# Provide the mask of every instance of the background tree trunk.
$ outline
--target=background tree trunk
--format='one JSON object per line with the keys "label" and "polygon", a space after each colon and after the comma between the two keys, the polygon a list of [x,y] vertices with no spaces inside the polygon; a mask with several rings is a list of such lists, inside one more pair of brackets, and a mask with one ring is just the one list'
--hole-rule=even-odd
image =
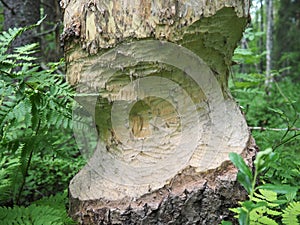
{"label": "background tree trunk", "polygon": [[[6,5],[4,8],[4,30],[8,30],[10,28],[19,27],[23,27],[34,24],[40,20],[40,1],[38,0],[34,1],[12,0],[5,1]],[[25,32],[18,38],[12,43],[12,49],[15,47],[25,45],[31,43],[39,43],[40,39],[35,35],[37,33],[36,30],[30,30]]]}
{"label": "background tree trunk", "polygon": [[266,77],[265,84],[267,89],[269,89],[272,82],[273,82],[273,78],[271,73],[272,67],[272,57],[273,37],[273,0],[267,0],[266,3],[267,20],[266,39]]}
{"label": "background tree trunk", "polygon": [[[276,70],[281,70],[280,77],[276,77],[276,79],[280,79],[286,76],[291,77],[293,80],[298,81],[300,80],[299,72],[300,48],[300,41],[299,37],[300,33],[300,1],[281,0],[278,5],[278,12],[275,19],[274,40],[274,52],[273,56],[275,64],[274,66]],[[286,70],[282,71],[283,67]]]}
{"label": "background tree trunk", "polygon": [[42,0],[41,5],[43,10],[43,14],[47,16],[42,24],[41,30],[42,31],[40,32],[45,34],[41,36],[41,47],[43,55],[44,60],[47,62],[52,62],[59,61],[59,59],[63,57],[63,50],[61,46],[60,37],[61,32],[62,20],[61,9],[59,4],[60,0]]}
{"label": "background tree trunk", "polygon": [[3,29],[7,30],[14,27],[23,27],[34,24],[47,14],[45,19],[41,25],[35,29],[24,32],[17,40],[13,42],[12,49],[18,46],[22,46],[31,43],[39,43],[39,51],[34,55],[38,56],[40,61],[48,62],[59,61],[59,59],[63,57],[63,52],[60,39],[62,18],[60,5],[58,0],[16,1],[6,0],[3,1],[4,15],[4,25]]}
{"label": "background tree trunk", "polygon": [[88,163],[72,180],[70,186],[71,215],[83,224],[218,224],[223,218],[230,217],[229,207],[235,206],[238,200],[245,199],[246,194],[236,181],[237,170],[227,161],[229,152],[242,153],[250,165],[255,151],[255,145],[250,136],[244,117],[231,97],[227,85],[233,52],[241,38],[249,16],[249,1],[232,0],[222,1],[124,1],[71,1],[63,0],[60,5],[64,8],[64,39],[68,81],[77,87],[79,107],[74,112],[74,128],[76,137],[83,154],[88,158]]}
{"label": "background tree trunk", "polygon": [[[260,8],[259,12],[260,16],[257,18],[260,18],[259,25],[259,30],[260,32],[264,32],[265,31],[264,26],[264,11],[263,0],[260,0]],[[264,41],[264,37],[262,34],[259,39],[259,51],[260,55],[261,53],[262,55],[265,50]],[[259,73],[263,73],[264,69],[264,62],[263,58],[261,58],[259,64]]]}

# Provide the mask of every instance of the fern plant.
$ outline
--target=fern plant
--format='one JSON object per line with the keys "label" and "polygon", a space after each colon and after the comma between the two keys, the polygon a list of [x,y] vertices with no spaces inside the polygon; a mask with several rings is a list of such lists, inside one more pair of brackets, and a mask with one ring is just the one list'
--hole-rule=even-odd
{"label": "fern plant", "polygon": [[[299,224],[300,215],[297,208],[300,198],[299,192],[300,182],[300,157],[299,150],[300,124],[299,83],[292,81],[291,76],[281,76],[283,72],[291,68],[281,68],[276,71],[271,71],[274,78],[273,86],[269,90],[271,95],[266,94],[265,77],[261,62],[266,53],[258,51],[257,46],[258,37],[261,37],[262,33],[250,28],[245,31],[244,37],[248,44],[246,49],[237,48],[233,60],[237,62],[237,66],[233,67],[233,72],[229,82],[229,86],[235,98],[240,104],[245,114],[246,119],[258,146],[263,150],[272,145],[272,149],[268,149],[259,153],[254,161],[255,167],[254,173],[244,162],[240,156],[235,154],[231,154],[231,160],[239,170],[238,175],[238,180],[245,188],[249,196],[248,200],[240,203],[240,207],[233,209],[240,224],[287,224],[294,225]],[[222,224],[228,225],[232,223],[222,220]],[[286,209],[293,214],[286,213]]]}
{"label": "fern plant", "polygon": [[[29,27],[9,29],[7,32],[0,34],[0,95],[0,146],[2,159],[1,170],[4,177],[14,177],[15,173],[19,175],[17,182],[10,182],[6,179],[5,183],[0,185],[0,201],[6,201],[12,204],[20,204],[22,201],[22,195],[26,185],[26,179],[33,157],[40,152],[45,152],[50,143],[57,141],[51,136],[59,132],[66,130],[71,129],[71,123],[72,101],[73,93],[72,89],[64,80],[63,75],[55,73],[57,69],[63,62],[48,65],[48,69],[43,69],[36,63],[32,54],[36,52],[37,44],[31,44],[15,48],[12,53],[8,53],[9,46],[15,38],[23,32],[36,26],[41,22]],[[14,157],[14,160],[4,158],[10,155]],[[61,140],[61,145],[67,140]],[[9,189],[11,193],[6,193]]]}
{"label": "fern plant", "polygon": [[277,198],[277,193],[273,191],[261,189],[257,191],[259,192],[254,193],[253,202],[256,204],[261,204],[261,207],[254,208],[249,214],[250,220],[250,224],[262,224],[277,225],[277,223],[274,218],[281,215],[282,213],[281,211],[280,213],[279,203],[277,203],[278,199]]}
{"label": "fern plant", "polygon": [[73,220],[69,218],[66,212],[64,205],[64,201],[66,198],[66,193],[63,194],[59,193],[57,195],[45,198],[38,201],[34,203],[27,207],[21,206],[16,206],[12,208],[0,207],[0,220],[2,225],[12,225],[10,224],[22,225],[26,224],[31,225],[60,225],[75,224]]}
{"label": "fern plant", "polygon": [[[268,88],[271,95],[266,94],[265,79],[265,75],[263,71],[259,71],[258,64],[260,56],[256,48],[258,34],[249,29],[245,32],[244,38],[248,40],[249,45],[247,49],[237,49],[235,53],[234,60],[241,64],[237,67],[233,68],[234,74],[232,74],[229,84],[231,91],[243,109],[252,134],[258,146],[262,149],[272,147],[278,156],[277,160],[270,163],[268,168],[264,173],[262,177],[265,181],[276,184],[289,184],[295,186],[300,186],[300,181],[299,177],[300,171],[300,151],[299,147],[300,139],[300,97],[300,87],[299,83],[292,80],[290,76],[282,76],[282,74],[291,69],[287,67],[272,71],[274,78],[274,82],[272,82],[272,87]],[[300,200],[300,195],[297,199]]]}
{"label": "fern plant", "polygon": [[241,207],[230,209],[236,213],[240,225],[278,225],[281,217],[282,219],[282,223],[286,225],[294,225],[299,224],[298,217],[300,215],[299,210],[299,206],[300,202],[293,202],[299,188],[282,184],[278,185],[268,184],[257,185],[257,177],[266,170],[271,162],[276,161],[277,155],[270,149],[258,153],[254,162],[255,170],[253,175],[250,169],[246,164],[241,156],[235,153],[230,153],[230,158],[233,163],[238,169],[238,173],[237,177],[239,182],[244,186],[249,195],[249,201],[240,202]]}
{"label": "fern plant", "polygon": [[22,176],[20,169],[21,162],[20,164],[21,153],[23,146],[24,145],[20,145],[13,157],[12,155],[6,154],[9,151],[4,151],[0,153],[1,154],[0,163],[0,181],[1,179],[0,188],[1,197],[0,200],[0,204],[4,203],[9,199],[13,201],[15,198],[18,189],[18,185],[16,185]]}
{"label": "fern plant", "polygon": [[300,210],[300,202],[291,202],[285,210],[283,210],[282,221],[282,223],[286,225],[299,224]]}
{"label": "fern plant", "polygon": [[[46,65],[46,69],[38,64],[32,54],[36,52],[37,44],[31,44],[15,48],[11,53],[7,52],[11,43],[22,33],[27,30],[39,25],[41,20],[37,24],[23,28],[14,28],[0,34],[0,206],[0,224],[73,224],[72,220],[67,215],[65,201],[67,197],[66,193],[62,194],[55,193],[66,189],[71,176],[85,163],[80,159],[72,133],[72,122],[73,90],[65,81],[64,75],[57,72],[63,61]],[[50,194],[57,194],[55,196],[39,198]]]}

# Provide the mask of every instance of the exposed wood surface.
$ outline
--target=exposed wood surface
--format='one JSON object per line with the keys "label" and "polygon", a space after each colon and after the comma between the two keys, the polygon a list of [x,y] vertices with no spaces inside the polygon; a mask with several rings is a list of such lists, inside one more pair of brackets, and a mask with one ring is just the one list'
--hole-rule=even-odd
{"label": "exposed wood surface", "polygon": [[[229,211],[229,208],[236,207],[239,201],[245,200],[247,195],[244,189],[237,183],[236,179],[237,169],[226,160],[219,168],[201,173],[197,172],[192,168],[188,168],[173,178],[172,182],[157,190],[149,193],[137,199],[126,198],[121,201],[111,201],[104,198],[96,200],[89,200],[83,201],[76,198],[71,198],[71,209],[70,213],[75,219],[83,224],[104,224],[110,225],[114,224],[161,225],[167,224],[178,225],[210,224],[215,225],[219,224],[223,219],[232,221],[234,225],[239,223],[233,219],[233,213]],[[242,155],[248,165],[252,166],[253,159],[257,152],[257,148],[252,138]]]}
{"label": "exposed wood surface", "polygon": [[248,21],[250,1],[231,0],[223,1],[138,1],[134,0],[92,1],[66,1],[60,1],[64,9],[64,38],[68,81],[77,86],[78,100],[85,112],[76,116],[90,115],[85,122],[96,124],[85,129],[78,128],[77,132],[83,142],[91,143],[90,138],[98,139],[97,144],[83,151],[88,157],[88,164],[75,176],[70,185],[71,215],[85,224],[218,224],[222,218],[229,215],[228,207],[234,206],[239,199],[245,198],[245,193],[236,182],[236,170],[228,161],[228,152],[236,152],[244,155],[251,165],[252,158],[255,154],[255,144],[251,138],[245,119],[228,91],[228,78],[233,52]]}

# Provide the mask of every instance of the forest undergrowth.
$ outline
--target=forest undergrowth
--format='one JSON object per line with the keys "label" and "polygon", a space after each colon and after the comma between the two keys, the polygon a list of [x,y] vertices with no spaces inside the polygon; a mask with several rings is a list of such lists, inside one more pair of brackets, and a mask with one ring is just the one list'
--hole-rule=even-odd
{"label": "forest undergrowth", "polygon": [[[256,48],[257,39],[264,33],[254,32],[250,27],[245,33],[244,38],[248,39],[249,44],[247,49],[238,48],[235,53],[234,58],[238,65],[233,70],[229,85],[232,93],[235,98],[240,105],[241,109],[245,115],[248,125],[259,149],[260,149],[254,162],[254,173],[245,163],[239,155],[231,153],[229,158],[239,170],[238,176],[238,180],[248,193],[248,201],[240,202],[240,206],[231,210],[235,213],[240,225],[257,224],[275,225],[279,224],[292,225],[300,224],[300,112],[300,84],[298,79],[299,75],[295,74],[285,75],[287,71],[291,71],[290,67],[282,68],[278,70],[272,70],[272,81],[271,85],[266,85],[266,79],[264,74],[259,72],[257,68],[259,63],[265,56],[265,52],[258,54]],[[232,224],[229,222],[223,221],[222,224]]]}

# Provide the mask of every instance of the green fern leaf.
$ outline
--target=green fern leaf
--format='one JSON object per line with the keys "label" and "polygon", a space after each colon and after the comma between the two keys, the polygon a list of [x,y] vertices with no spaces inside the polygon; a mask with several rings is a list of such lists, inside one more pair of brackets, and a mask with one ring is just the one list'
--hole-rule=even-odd
{"label": "green fern leaf", "polygon": [[273,210],[268,208],[266,212],[268,215],[273,216],[278,216],[282,214],[282,212],[280,211]]}
{"label": "green fern leaf", "polygon": [[264,199],[265,199],[270,202],[276,201],[277,199],[277,193],[273,191],[262,189],[261,189],[258,191],[262,194],[263,198]]}
{"label": "green fern leaf", "polygon": [[48,206],[37,206],[33,204],[26,208],[22,206],[21,207],[17,206],[16,206],[12,208],[0,207],[0,215],[1,225],[10,225],[15,224],[22,225],[26,224],[31,225],[43,225],[48,224],[50,225],[55,224],[59,225],[70,224],[74,224],[72,220],[70,220],[67,222],[60,216],[60,212]]}
{"label": "green fern leaf", "polygon": [[[58,152],[65,146],[70,149],[70,144],[62,136],[62,128],[69,129],[72,123],[72,104],[73,90],[65,81],[65,76],[54,74],[59,64],[55,64],[49,65],[49,69],[40,71],[40,67],[33,62],[34,58],[30,54],[35,52],[36,44],[32,44],[19,47],[12,53],[7,53],[10,43],[20,34],[24,31],[34,26],[24,28],[14,28],[0,34],[0,71],[1,75],[0,80],[0,154],[1,158],[0,177],[0,197],[5,203],[17,200],[21,204],[25,202],[28,203],[28,199],[22,199],[28,192],[28,188],[32,184],[26,179],[30,176],[29,172],[36,153],[39,154],[52,154],[53,150]],[[29,215],[30,207],[24,208],[15,207],[12,209],[6,209],[6,212],[18,215],[23,213],[23,217],[9,217],[15,219],[13,222],[23,224],[32,224],[33,218],[38,219],[34,213]],[[66,209],[60,209],[47,205],[46,207],[50,207],[53,213],[58,210],[60,213]],[[53,145],[55,138],[49,134],[49,130],[59,136]],[[57,214],[53,215],[54,221]],[[6,154],[1,155],[2,151]],[[0,218],[0,224],[3,224]],[[14,70],[17,66],[18,70]],[[51,215],[49,208],[49,215]]]}
{"label": "green fern leaf", "polygon": [[16,53],[25,55],[29,55],[36,52],[38,45],[37,43],[31,43],[33,44],[28,44],[23,46],[17,47],[14,49],[15,54]]}
{"label": "green fern leaf", "polygon": [[12,208],[0,207],[0,217],[1,225],[7,225],[18,224],[22,225],[26,224],[33,225],[47,225],[45,224],[54,225],[61,225],[76,224],[69,216],[68,218],[67,212],[65,206],[65,201],[67,197],[67,192],[64,193],[60,193],[54,196],[46,197],[32,204],[26,208],[22,206],[16,206]]}
{"label": "green fern leaf", "polygon": [[9,28],[9,30],[7,31],[2,32],[0,35],[0,43],[1,53],[3,53],[7,51],[9,47],[13,40],[15,40],[17,36],[21,34],[23,32],[24,28]]}
{"label": "green fern leaf", "polygon": [[282,221],[283,224],[288,225],[294,225],[299,224],[299,222],[298,218],[300,215],[300,202],[291,202],[285,210],[283,210]]}
{"label": "green fern leaf", "polygon": [[37,26],[39,26],[41,22],[46,18],[44,17],[35,24],[21,28],[9,28],[9,30],[7,31],[2,32],[0,35],[0,53],[2,54],[6,52],[13,41],[21,34],[25,31],[28,30],[32,29]]}
{"label": "green fern leaf", "polygon": [[265,216],[264,216],[260,218],[259,218],[258,222],[261,224],[268,225],[278,225],[278,223],[274,220]]}
{"label": "green fern leaf", "polygon": [[14,108],[11,114],[10,113],[11,118],[9,119],[15,119],[16,121],[20,126],[18,127],[22,128],[26,128],[30,126],[31,124],[31,103],[28,99],[24,99],[24,100],[19,102]]}
{"label": "green fern leaf", "polygon": [[3,203],[11,201],[14,202],[17,193],[20,185],[20,180],[22,180],[22,176],[20,168],[21,168],[21,152],[25,145],[21,144],[18,148],[13,156],[8,153],[10,152],[3,150],[3,151],[1,155],[0,168],[0,178],[1,182],[0,189],[0,203]]}

